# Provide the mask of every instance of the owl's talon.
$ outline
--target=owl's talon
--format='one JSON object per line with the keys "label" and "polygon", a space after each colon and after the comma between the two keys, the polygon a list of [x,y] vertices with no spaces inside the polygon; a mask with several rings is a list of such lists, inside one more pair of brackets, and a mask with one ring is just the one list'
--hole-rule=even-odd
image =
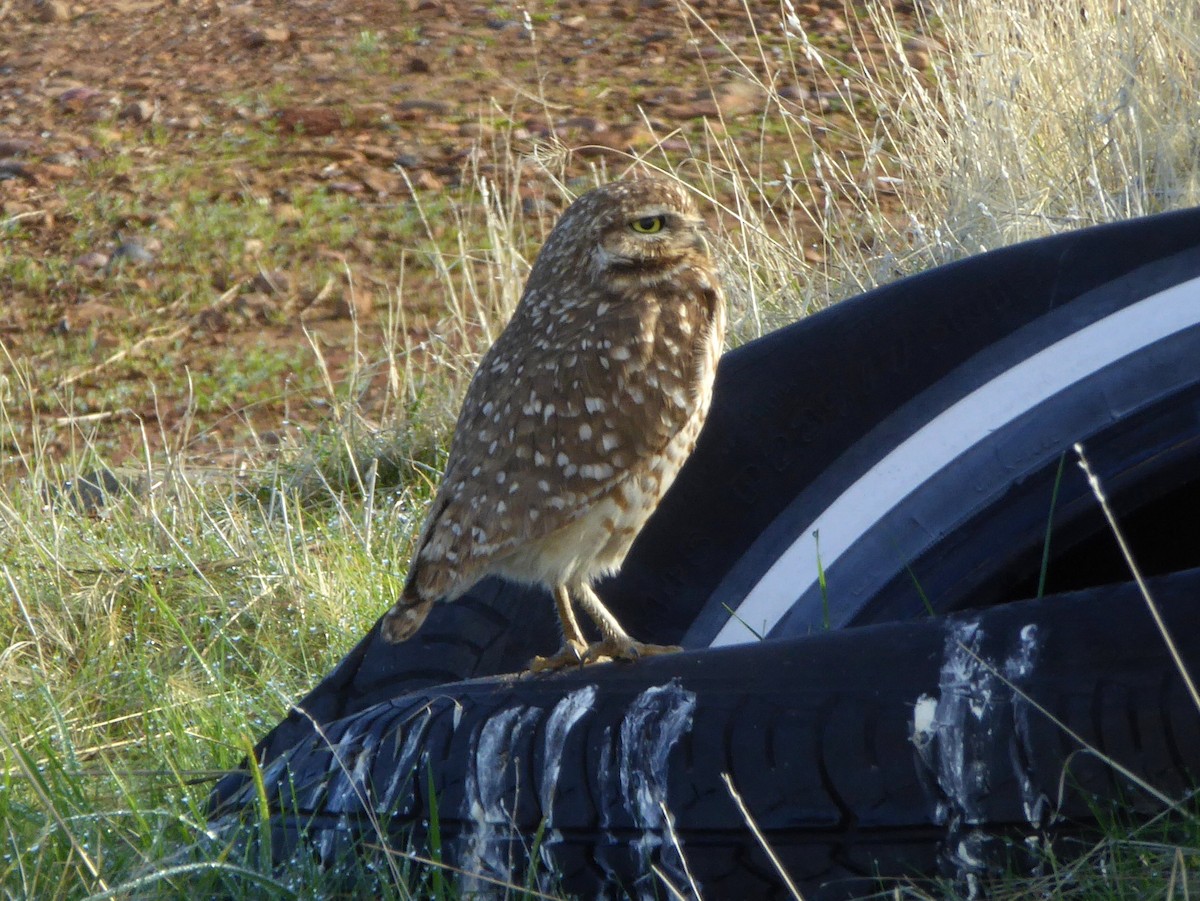
{"label": "owl's talon", "polygon": [[609,639],[590,645],[585,652],[583,663],[588,664],[620,660],[629,661],[637,660],[641,657],[657,656],[681,651],[682,647],[678,646],[658,645],[639,642],[631,639],[626,640]]}
{"label": "owl's talon", "polygon": [[552,672],[572,666],[580,666],[585,663],[589,648],[581,642],[568,639],[564,641],[563,645],[558,652],[548,657],[540,656],[533,657],[529,665],[529,672],[535,674],[545,672]]}

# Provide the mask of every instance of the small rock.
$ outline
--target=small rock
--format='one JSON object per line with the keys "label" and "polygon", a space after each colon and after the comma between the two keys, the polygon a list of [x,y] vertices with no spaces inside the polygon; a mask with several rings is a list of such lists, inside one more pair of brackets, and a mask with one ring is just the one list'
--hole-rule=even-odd
{"label": "small rock", "polygon": [[556,205],[543,195],[527,195],[522,197],[522,211],[525,216],[534,217],[552,217],[557,215],[559,210]]}
{"label": "small rock", "polygon": [[228,331],[229,320],[224,310],[210,308],[200,312],[195,318],[196,330],[215,334]]}
{"label": "small rock", "polygon": [[21,179],[35,184],[38,180],[29,167],[22,162],[14,159],[2,159],[0,162],[0,181]]}
{"label": "small rock", "polygon": [[149,102],[145,100],[139,100],[128,103],[120,110],[117,116],[118,120],[131,121],[138,124],[144,124],[152,121],[155,115],[155,107]]}
{"label": "small rock", "polygon": [[599,120],[594,117],[588,116],[574,116],[565,120],[561,123],[561,127],[565,129],[576,129],[590,133],[601,130],[605,126]]}
{"label": "small rock", "polygon": [[144,494],[145,488],[138,485],[138,479],[124,478],[113,470],[101,469],[80,474],[77,478],[67,480],[50,499],[55,502],[65,499],[68,503],[81,513],[97,516],[101,515],[105,507],[122,497],[130,496],[136,491]]}
{"label": "small rock", "polygon": [[278,203],[272,209],[272,213],[276,222],[282,225],[295,225],[303,222],[303,215],[297,207],[290,203]]}
{"label": "small rock", "polygon": [[5,135],[0,137],[0,157],[14,157],[23,156],[36,146],[34,140]]}
{"label": "small rock", "polygon": [[575,149],[584,157],[602,155],[611,151],[622,153],[636,153],[655,144],[655,136],[642,125],[627,125],[599,129],[589,135],[589,144]]}
{"label": "small rock", "polygon": [[77,173],[77,166],[72,166],[53,163],[44,163],[37,169],[37,176],[40,180],[53,182],[73,178]]}
{"label": "small rock", "polygon": [[105,267],[109,261],[108,255],[98,251],[92,251],[81,255],[73,260],[73,265],[78,268],[88,270],[99,270]]}
{"label": "small rock", "polygon": [[406,99],[397,104],[397,118],[402,121],[423,120],[432,117],[446,117],[453,109],[451,104],[443,101],[420,99]]}
{"label": "small rock", "polygon": [[[252,291],[238,297],[230,307],[231,312],[243,320],[256,321],[262,323],[268,322],[274,312],[278,310],[280,306],[273,296],[257,291]],[[227,326],[226,322],[223,327]]]}
{"label": "small rock", "polygon": [[137,264],[154,263],[154,253],[139,240],[121,241],[116,248],[108,259],[108,263],[104,267],[104,272],[111,272],[115,269],[119,269],[127,263]]}
{"label": "small rock", "polygon": [[403,182],[398,174],[368,167],[358,173],[360,179],[366,187],[381,196],[397,194],[402,190]]}
{"label": "small rock", "polygon": [[396,154],[391,162],[397,167],[410,170],[421,168],[428,164],[426,158],[420,154],[413,152],[403,151]]}
{"label": "small rock", "polygon": [[906,59],[910,66],[918,70],[925,70],[929,68],[931,63],[931,57],[945,52],[944,46],[935,39],[915,36],[905,40],[903,44]]}
{"label": "small rock", "polygon": [[412,57],[407,62],[405,66],[406,71],[412,74],[428,74],[431,70],[430,63],[424,59],[419,57]]}
{"label": "small rock", "polygon": [[812,95],[810,90],[800,85],[792,83],[784,85],[778,89],[778,95],[783,99],[799,103],[803,103],[811,99]]}
{"label": "small rock", "polygon": [[201,128],[203,121],[200,116],[196,115],[168,119],[166,123],[167,127],[179,131],[196,131]]}
{"label": "small rock", "polygon": [[396,152],[390,147],[369,144],[365,144],[358,148],[363,158],[378,163],[383,163],[389,165],[395,161],[396,156]]}
{"label": "small rock", "polygon": [[59,0],[39,0],[35,4],[35,15],[38,21],[48,24],[69,22],[71,18],[70,9],[66,3]]}
{"label": "small rock", "polygon": [[342,112],[326,107],[291,107],[276,112],[275,117],[284,131],[302,133],[306,135],[319,137],[330,135],[344,128]]}
{"label": "small rock", "polygon": [[458,134],[463,137],[473,138],[477,140],[492,137],[495,133],[495,129],[491,126],[485,123],[477,121],[462,122],[458,126]]}
{"label": "small rock", "polygon": [[93,132],[97,139],[102,145],[110,148],[120,143],[124,136],[121,130],[115,128],[103,127],[97,127]]}
{"label": "small rock", "polygon": [[154,261],[154,255],[142,242],[135,240],[130,240],[121,243],[113,252],[109,261],[110,265],[114,265],[121,261],[128,261],[134,263],[148,263]]}
{"label": "small rock", "polygon": [[267,271],[263,270],[251,281],[251,288],[256,292],[266,295],[286,295],[291,292],[292,282],[290,275],[283,271]]}
{"label": "small rock", "polygon": [[96,324],[116,318],[122,312],[115,307],[96,301],[89,300],[69,308],[59,327],[64,331],[75,331],[84,330]]}
{"label": "small rock", "polygon": [[930,64],[930,58],[928,52],[921,50],[906,51],[906,60],[911,68],[918,70],[924,70],[928,68]]}
{"label": "small rock", "polygon": [[439,177],[428,170],[422,169],[410,174],[410,180],[414,188],[419,190],[432,192],[441,191],[444,187],[444,183]]}
{"label": "small rock", "polygon": [[334,313],[336,317],[354,319],[367,316],[371,313],[374,305],[374,299],[371,292],[361,287],[357,287],[352,290],[348,288],[336,301],[334,307]]}
{"label": "small rock", "polygon": [[105,97],[102,91],[85,86],[74,86],[62,91],[56,98],[59,105],[66,109],[74,111],[80,111],[94,104],[102,103]]}
{"label": "small rock", "polygon": [[691,103],[676,105],[667,108],[663,111],[672,119],[681,120],[703,118],[716,118],[719,114],[719,108],[715,102],[710,100],[704,100]]}
{"label": "small rock", "polygon": [[289,42],[292,36],[290,29],[279,26],[258,28],[248,30],[243,38],[243,45],[249,49],[257,49],[271,43],[281,44]]}
{"label": "small rock", "polygon": [[762,88],[755,84],[744,81],[735,81],[721,85],[714,90],[714,99],[722,115],[727,118],[734,118],[762,110],[765,99],[765,95]]}

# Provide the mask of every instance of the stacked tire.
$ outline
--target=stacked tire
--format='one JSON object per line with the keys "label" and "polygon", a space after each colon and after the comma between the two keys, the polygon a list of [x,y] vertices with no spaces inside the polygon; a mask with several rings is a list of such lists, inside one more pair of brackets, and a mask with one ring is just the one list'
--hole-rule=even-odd
{"label": "stacked tire", "polygon": [[[686,653],[540,678],[506,676],[558,645],[550,597],[501,582],[484,583],[458,603],[438,606],[413,642],[391,647],[372,632],[257,746],[282,856],[303,843],[331,862],[362,839],[419,843],[434,808],[446,855],[478,880],[543,873],[569,894],[610,897],[702,893],[706,898],[787,897],[785,880],[748,824],[752,819],[784,870],[810,898],[861,896],[883,878],[946,875],[971,883],[1020,861],[1027,840],[1087,827],[1104,801],[1152,812],[1200,774],[1200,719],[1077,459],[1079,443],[1123,528],[1187,664],[1200,661],[1200,210],[1184,211],[1047,238],[942,267],[842,303],[726,355],[701,443],[616,577],[597,588],[612,611],[639,639],[684,645]],[[213,793],[213,819],[231,825],[258,800],[247,773],[225,778]],[[1111,757],[1138,781],[1078,750],[1085,744]]]}

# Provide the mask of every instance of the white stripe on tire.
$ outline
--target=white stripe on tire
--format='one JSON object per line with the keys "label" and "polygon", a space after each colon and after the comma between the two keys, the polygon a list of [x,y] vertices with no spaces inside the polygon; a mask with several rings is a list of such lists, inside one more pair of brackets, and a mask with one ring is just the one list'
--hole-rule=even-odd
{"label": "white stripe on tire", "polygon": [[875,524],[916,489],[974,445],[1059,392],[1151,344],[1200,323],[1200,278],[1179,284],[1115,312],[1032,355],[969,394],[922,427],[852,484],[807,526],[758,581],[712,641],[713,647],[749,642],[771,630],[798,600],[818,583],[818,552],[814,534],[819,534],[820,562],[826,571]]}

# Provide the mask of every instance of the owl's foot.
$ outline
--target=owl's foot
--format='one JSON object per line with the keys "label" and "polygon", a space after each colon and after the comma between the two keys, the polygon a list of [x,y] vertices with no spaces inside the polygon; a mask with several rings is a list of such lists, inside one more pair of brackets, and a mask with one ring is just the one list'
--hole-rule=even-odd
{"label": "owl's foot", "polygon": [[529,665],[529,673],[551,672],[570,667],[583,665],[586,661],[590,647],[583,642],[572,639],[565,639],[563,645],[558,652],[548,657],[538,656],[534,657]]}
{"label": "owl's foot", "polygon": [[683,650],[680,646],[659,645],[644,643],[627,638],[611,638],[589,645],[585,652],[583,663],[588,664],[621,660],[630,661],[645,657],[674,653]]}
{"label": "owl's foot", "polygon": [[674,653],[683,650],[680,646],[657,645],[639,642],[632,639],[607,639],[584,646],[581,642],[567,640],[559,651],[548,657],[537,656],[530,662],[529,672],[534,674],[593,664],[617,661],[630,661],[645,657]]}

